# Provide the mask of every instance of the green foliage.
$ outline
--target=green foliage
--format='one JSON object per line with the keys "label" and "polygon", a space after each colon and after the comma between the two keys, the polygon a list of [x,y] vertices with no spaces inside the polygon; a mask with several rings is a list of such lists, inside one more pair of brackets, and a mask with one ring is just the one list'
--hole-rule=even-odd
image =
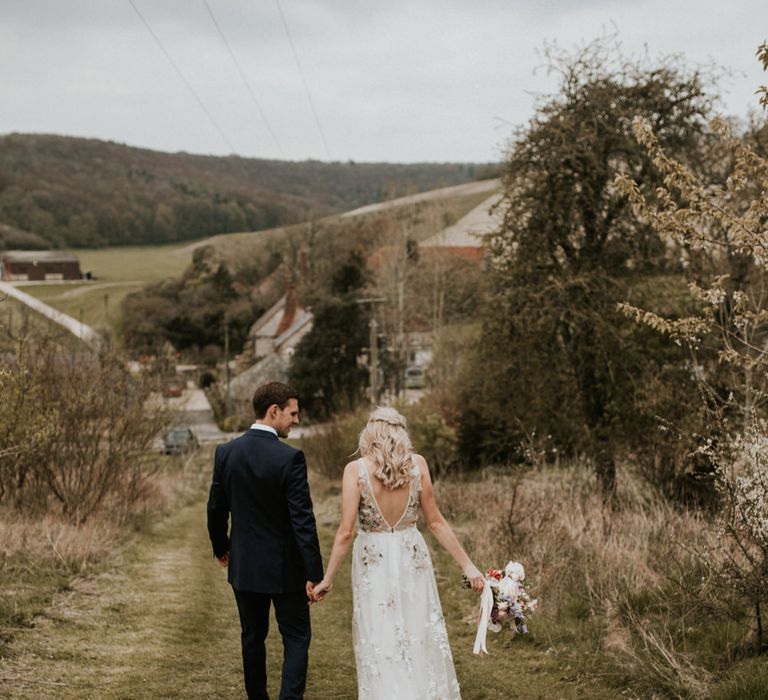
{"label": "green foliage", "polygon": [[40,235],[24,231],[16,227],[0,223],[0,250],[24,249],[27,250],[38,250],[47,249],[49,246],[48,242]]}
{"label": "green foliage", "polygon": [[364,407],[352,413],[339,415],[331,422],[317,426],[308,434],[302,437],[300,444],[306,455],[308,464],[311,470],[331,480],[340,480],[342,476],[344,467],[350,461],[355,458],[360,433],[366,424],[369,411]]}
{"label": "green foliage", "polygon": [[176,350],[198,352],[209,346],[223,347],[225,326],[229,327],[231,348],[238,350],[243,346],[249,327],[263,310],[251,300],[248,286],[237,283],[226,264],[217,257],[212,247],[206,246],[195,250],[192,263],[180,278],[163,281],[126,297],[123,303],[123,339],[126,347],[133,351],[157,355],[163,344],[168,341]]}
{"label": "green foliage", "polygon": [[402,411],[408,422],[408,427],[415,453],[421,454],[426,460],[433,474],[438,477],[445,477],[458,462],[456,431],[446,421],[437,408],[423,402],[414,405],[402,407]]}
{"label": "green foliage", "polygon": [[[416,164],[412,165],[303,162],[299,163],[229,157],[218,157],[160,153],[109,142],[56,136],[11,134],[0,138],[0,221],[36,235],[36,240],[14,238],[31,246],[41,237],[51,246],[90,247],[189,240],[223,232],[267,229],[350,208],[416,190],[421,191],[474,179],[476,166],[457,164]],[[5,237],[0,235],[0,248]]]}
{"label": "green foliage", "polygon": [[361,290],[367,279],[363,256],[354,249],[339,267],[331,272],[327,280],[327,289],[317,289],[318,300],[313,309],[314,318],[311,330],[301,339],[291,359],[288,379],[301,395],[302,404],[314,418],[327,418],[341,411],[352,411],[362,402],[369,372],[359,362],[369,343],[369,306],[358,303]]}
{"label": "green foliage", "polygon": [[[566,453],[585,452],[593,461],[606,496],[615,490],[615,450],[647,439],[651,416],[638,416],[636,398],[652,382],[658,388],[666,364],[682,368],[683,354],[665,350],[649,333],[640,333],[617,311],[616,303],[645,291],[651,278],[668,267],[663,246],[651,228],[633,217],[628,198],[613,186],[617,172],[631,172],[644,190],[651,193],[661,180],[649,157],[632,136],[632,120],[640,113],[657,123],[661,140],[676,153],[694,153],[707,105],[699,73],[687,74],[670,63],[649,67],[623,59],[617,51],[598,40],[575,55],[550,54],[553,68],[561,74],[560,91],[542,102],[530,124],[518,133],[507,162],[503,225],[491,241],[491,290],[483,314],[483,329],[463,400],[461,447],[466,460],[513,458],[517,443],[535,432],[547,436]],[[669,380],[684,381],[685,372],[673,372]]]}
{"label": "green foliage", "polygon": [[764,700],[768,686],[768,665],[764,659],[756,659],[742,663],[731,670],[725,680],[715,688],[714,692],[709,696],[710,700]]}
{"label": "green foliage", "polygon": [[328,300],[315,307],[312,330],[300,341],[292,358],[289,372],[290,384],[296,388],[302,397],[302,404],[309,414],[317,418],[326,418],[340,411],[355,409],[364,398],[364,390],[368,381],[368,372],[357,360],[368,346],[368,313],[364,306],[351,301]]}

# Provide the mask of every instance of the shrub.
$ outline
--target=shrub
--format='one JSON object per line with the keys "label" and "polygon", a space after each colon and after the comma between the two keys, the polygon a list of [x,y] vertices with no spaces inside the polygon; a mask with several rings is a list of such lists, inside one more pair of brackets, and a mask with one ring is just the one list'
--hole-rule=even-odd
{"label": "shrub", "polygon": [[149,402],[150,384],[144,378],[131,375],[120,357],[108,354],[100,356],[81,350],[69,350],[51,339],[27,338],[19,342],[14,353],[7,356],[0,367],[0,440],[3,448],[0,452],[0,498],[10,502],[18,509],[46,509],[51,498],[58,503],[64,516],[72,522],[82,523],[109,500],[115,518],[125,517],[133,506],[145,496],[154,467],[151,458],[151,445],[156,436],[165,426],[169,417],[162,407]]}
{"label": "shrub", "polygon": [[408,421],[408,427],[415,452],[420,453],[427,461],[433,473],[437,477],[445,476],[457,463],[458,459],[457,448],[457,438],[455,430],[451,427],[437,410],[422,402],[413,406],[403,407],[402,411]]}
{"label": "shrub", "polygon": [[313,429],[301,438],[300,445],[305,453],[309,467],[327,478],[334,480],[340,479],[343,473],[343,468],[357,454],[358,437],[367,420],[368,411],[361,411],[345,415],[330,423],[316,425]]}

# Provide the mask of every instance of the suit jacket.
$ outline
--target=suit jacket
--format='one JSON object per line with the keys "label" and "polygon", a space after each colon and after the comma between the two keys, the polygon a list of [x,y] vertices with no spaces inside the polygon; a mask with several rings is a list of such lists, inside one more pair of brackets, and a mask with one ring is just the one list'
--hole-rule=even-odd
{"label": "suit jacket", "polygon": [[[236,590],[276,594],[303,590],[307,580],[320,581],[323,577],[323,567],[307,478],[307,471],[304,453],[281,442],[269,431],[251,429],[237,439],[218,446],[215,453],[214,468],[207,509],[209,533],[215,557],[220,557],[229,552],[228,580]],[[228,521],[231,514],[231,528],[228,535]]]}

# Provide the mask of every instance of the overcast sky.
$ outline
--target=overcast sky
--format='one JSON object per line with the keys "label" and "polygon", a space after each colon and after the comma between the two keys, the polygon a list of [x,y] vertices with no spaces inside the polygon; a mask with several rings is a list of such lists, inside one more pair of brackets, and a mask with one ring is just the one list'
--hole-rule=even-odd
{"label": "overcast sky", "polygon": [[[270,158],[407,162],[500,160],[513,129],[532,116],[535,94],[553,90],[555,80],[542,69],[541,49],[547,40],[569,49],[616,27],[626,53],[658,55],[680,52],[693,64],[717,63],[735,71],[720,83],[725,113],[743,117],[757,107],[756,86],[768,82],[755,57],[756,47],[768,37],[768,5],[765,0],[676,0],[292,0],[206,0],[170,0],[131,0],[152,30],[145,26],[129,0],[0,0],[0,132],[44,132],[101,138],[160,150]],[[260,107],[255,104],[210,14],[215,18]],[[280,13],[281,7],[312,101],[308,97]],[[182,75],[178,74],[151,33],[157,36]]]}

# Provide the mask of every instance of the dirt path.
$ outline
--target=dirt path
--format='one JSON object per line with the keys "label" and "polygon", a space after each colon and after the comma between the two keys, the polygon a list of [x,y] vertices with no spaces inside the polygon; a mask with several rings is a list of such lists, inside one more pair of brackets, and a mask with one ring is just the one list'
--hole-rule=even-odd
{"label": "dirt path", "polygon": [[[45,615],[36,619],[34,627],[18,635],[12,647],[12,658],[0,660],[0,697],[10,700],[50,698],[148,700],[163,698],[243,698],[238,622],[234,602],[224,571],[212,561],[205,524],[205,503],[200,497],[158,526],[150,535],[139,535],[113,573],[74,582],[70,590],[61,592]],[[492,658],[481,659],[472,655],[474,598],[460,589],[454,565],[438,553],[434,562],[464,700],[481,700],[502,697],[515,687],[515,697],[544,700],[616,697],[615,691],[592,684],[580,673],[569,672],[544,643],[533,640],[491,641]],[[351,638],[351,598],[348,561],[327,601],[313,608],[313,635],[307,700],[355,699],[357,693]],[[337,495],[315,498],[322,550],[327,559],[335,526]],[[274,620],[268,645],[270,695],[277,698],[281,650]]]}
{"label": "dirt path", "polygon": [[[143,699],[172,698],[243,698],[239,626],[231,590],[226,582],[226,573],[212,561],[205,523],[205,504],[201,500],[177,513],[153,533],[130,547],[119,572],[87,580],[75,581],[70,591],[62,592],[51,607],[28,632],[21,633],[13,647],[13,658],[0,661],[0,697],[12,699],[69,698]],[[337,640],[325,660],[333,663],[312,670],[316,682],[312,697],[354,697],[354,665],[350,640]],[[338,597],[334,604],[314,609],[314,625],[327,627],[328,619],[338,617],[347,603]],[[278,695],[280,647],[276,633],[270,636],[271,692]],[[328,681],[338,686],[331,690]],[[338,685],[340,671],[343,682]]]}

